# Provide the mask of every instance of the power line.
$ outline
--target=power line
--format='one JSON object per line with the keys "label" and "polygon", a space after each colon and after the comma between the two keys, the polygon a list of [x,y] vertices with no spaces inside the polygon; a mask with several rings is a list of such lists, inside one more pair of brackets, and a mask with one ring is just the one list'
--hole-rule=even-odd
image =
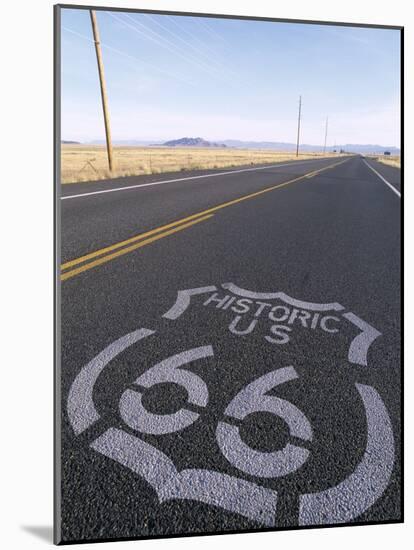
{"label": "power line", "polygon": [[[191,81],[181,77],[181,76],[167,71],[149,63],[144,61],[137,57],[120,50],[102,42],[101,41],[101,46],[106,49],[126,58],[135,63],[138,62],[149,67],[154,70],[171,78],[173,78],[185,84],[195,87],[195,83]],[[79,37],[89,42],[94,42],[92,39],[72,29],[62,26],[62,29]],[[141,68],[133,67],[137,70],[141,72]]]}
{"label": "power line", "polygon": [[[226,71],[226,73],[230,71],[216,60],[212,59],[206,52],[204,52],[193,44],[189,42],[180,36],[176,34],[151,16],[147,14],[143,15],[159,27],[174,37],[175,40],[178,40],[193,50],[199,55],[203,56],[211,65],[212,63],[211,69],[218,70],[221,72]],[[216,64],[217,68],[212,67]]]}
{"label": "power line", "polygon": [[[169,51],[175,55],[178,55],[187,61],[193,61],[184,56],[179,52],[174,51],[171,47],[171,43],[150,29],[137,22],[126,14],[132,21],[134,23],[132,24],[120,18],[111,13],[107,12],[105,13],[120,23],[127,28],[132,30],[138,34],[162,47],[166,48]],[[138,28],[137,28],[136,24],[142,26],[151,33],[156,35],[156,39],[152,36],[147,34]]]}
{"label": "power line", "polygon": [[205,18],[201,17],[196,18],[196,19],[200,26],[204,27],[215,39],[218,39],[229,47],[231,48],[232,47],[222,35],[218,33],[206,23]]}
{"label": "power line", "polygon": [[186,28],[178,23],[176,20],[178,16],[172,16],[166,15],[165,17],[169,19],[180,31],[186,33],[191,39],[195,40],[205,48],[210,51],[213,55],[217,55],[217,52],[212,49],[211,47],[201,40],[200,39],[199,37],[195,35]]}
{"label": "power line", "polygon": [[[210,52],[213,56],[217,56],[217,52],[211,48],[197,36],[191,32],[183,26],[182,26],[176,21],[176,17],[166,16],[180,31],[182,33],[186,33],[192,40],[197,42],[205,49]],[[240,77],[235,71],[222,63],[216,60],[215,64],[223,68],[227,73],[232,74],[238,78]],[[212,59],[204,53],[205,58]]]}
{"label": "power line", "polygon": [[[125,26],[131,29],[135,32],[143,36],[147,39],[170,51],[171,54],[177,55],[186,61],[192,63],[212,76],[217,78],[218,76],[211,67],[208,66],[196,59],[182,53],[177,46],[164,37],[158,34],[158,33],[139,22],[127,14],[123,14],[134,23],[131,24],[109,12],[106,14],[118,21]],[[138,27],[142,27],[146,32],[145,32]]]}

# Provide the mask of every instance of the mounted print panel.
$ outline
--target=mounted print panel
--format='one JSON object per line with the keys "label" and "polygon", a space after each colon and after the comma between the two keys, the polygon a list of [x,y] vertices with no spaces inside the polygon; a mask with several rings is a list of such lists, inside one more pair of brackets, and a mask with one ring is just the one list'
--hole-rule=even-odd
{"label": "mounted print panel", "polygon": [[55,543],[69,543],[394,522],[402,522],[401,419],[401,241],[402,237],[401,116],[402,28],[63,5],[55,7],[56,261],[56,407]]}

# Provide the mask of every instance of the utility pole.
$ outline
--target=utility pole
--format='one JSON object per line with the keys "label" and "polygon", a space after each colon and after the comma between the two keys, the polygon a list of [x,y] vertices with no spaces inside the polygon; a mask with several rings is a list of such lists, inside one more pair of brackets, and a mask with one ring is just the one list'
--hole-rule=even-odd
{"label": "utility pole", "polygon": [[328,116],[326,119],[325,131],[325,135],[324,146],[323,152],[325,155],[326,149],[327,140],[328,126]]}
{"label": "utility pole", "polygon": [[301,94],[299,97],[299,103],[298,118],[297,137],[296,156],[297,157],[298,157],[299,151],[300,131],[301,115]]}
{"label": "utility pole", "polygon": [[105,81],[103,61],[100,43],[99,32],[95,10],[90,10],[90,16],[91,20],[96,53],[98,68],[100,83],[101,94],[103,110],[105,128],[107,152],[109,170],[112,171],[113,167],[113,156],[110,125],[107,94]]}

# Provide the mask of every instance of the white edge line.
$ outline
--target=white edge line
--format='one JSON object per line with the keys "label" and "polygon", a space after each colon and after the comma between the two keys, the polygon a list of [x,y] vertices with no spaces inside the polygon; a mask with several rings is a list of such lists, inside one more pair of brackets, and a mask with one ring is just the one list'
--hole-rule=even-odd
{"label": "white edge line", "polygon": [[401,197],[401,193],[390,183],[376,170],[364,159],[363,158],[364,163],[391,189],[400,199]]}
{"label": "white edge line", "polygon": [[308,159],[304,161],[295,163],[295,161],[283,164],[278,164],[252,168],[248,168],[210,174],[203,174],[201,175],[165,180],[117,188],[107,189],[91,192],[72,195],[60,196],[61,200],[71,199],[76,198],[100,194],[146,187],[160,185],[169,183],[204,178],[222,176],[237,173],[267,169],[288,166],[296,166],[302,164],[323,160],[333,160],[329,158],[325,159]]}

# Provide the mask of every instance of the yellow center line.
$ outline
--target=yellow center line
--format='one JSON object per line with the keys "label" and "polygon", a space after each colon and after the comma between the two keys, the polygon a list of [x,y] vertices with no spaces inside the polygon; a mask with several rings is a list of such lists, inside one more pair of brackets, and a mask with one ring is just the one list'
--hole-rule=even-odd
{"label": "yellow center line", "polygon": [[[189,227],[200,221],[208,219],[217,211],[263,194],[286,186],[305,178],[309,178],[323,171],[339,165],[350,159],[346,159],[341,161],[320,169],[279,184],[274,185],[253,193],[251,193],[215,206],[205,210],[167,224],[95,251],[69,261],[61,265],[61,269],[64,270],[97,257],[105,255],[104,257],[88,263],[75,269],[66,272],[61,275],[62,282],[80,273],[144,246],[178,231]],[[109,254],[106,253],[122,248],[115,253]],[[137,243],[132,246],[126,246],[132,243]]]}
{"label": "yellow center line", "polygon": [[109,252],[145,238],[184,223],[199,217],[204,213],[199,213],[177,220],[166,225],[160,226],[147,232],[135,236],[87,254],[69,261],[61,265],[61,270],[64,270],[84,262],[95,257],[100,256]]}
{"label": "yellow center line", "polygon": [[61,282],[85,271],[100,265],[118,257],[133,251],[148,244],[172,234],[213,217],[213,214],[211,214],[197,219],[185,224],[183,224],[159,234],[139,242],[131,246],[127,247],[88,263],[69,271],[67,271],[61,275]]}

